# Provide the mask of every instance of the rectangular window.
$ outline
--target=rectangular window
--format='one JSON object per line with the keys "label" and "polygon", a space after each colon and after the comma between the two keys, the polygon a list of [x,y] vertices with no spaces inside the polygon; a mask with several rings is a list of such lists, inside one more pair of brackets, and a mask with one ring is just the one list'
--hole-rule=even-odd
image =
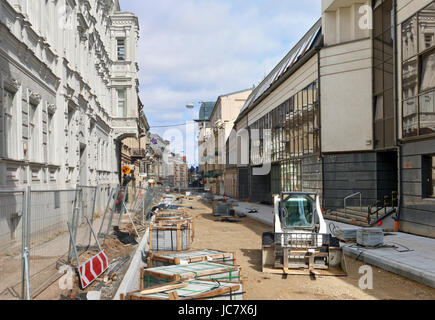
{"label": "rectangular window", "polygon": [[53,115],[49,113],[48,118],[48,161],[50,164],[54,164],[55,162],[55,154],[54,135],[54,128]]}
{"label": "rectangular window", "polygon": [[124,89],[120,90],[117,90],[118,98],[118,116],[121,117],[126,117],[126,90]]}
{"label": "rectangular window", "polygon": [[421,78],[420,91],[425,91],[429,89],[435,88],[435,52],[433,52],[425,56],[423,56],[422,61]]}
{"label": "rectangular window", "polygon": [[414,16],[402,24],[402,44],[403,60],[407,60],[413,57],[417,54],[417,16]]}
{"label": "rectangular window", "polygon": [[408,138],[435,134],[435,36],[435,1],[434,1],[415,15],[402,24],[402,49],[403,53],[402,90],[403,105],[402,108],[403,130],[403,137]]}
{"label": "rectangular window", "polygon": [[431,155],[427,156],[423,156],[422,160],[423,168],[422,172],[423,174],[423,188],[424,192],[423,197],[426,197],[435,198],[435,155]]}
{"label": "rectangular window", "polygon": [[39,151],[38,144],[39,139],[38,130],[39,130],[38,119],[37,109],[38,109],[37,105],[31,104],[29,106],[30,115],[29,113],[29,127],[30,135],[29,133],[30,143],[30,158],[31,160],[36,162],[38,159],[38,155]]}
{"label": "rectangular window", "polygon": [[5,152],[5,157],[10,159],[14,158],[14,159],[18,158],[17,155],[17,147],[18,143],[17,138],[17,126],[16,121],[17,119],[16,108],[14,108],[15,100],[15,94],[5,89],[3,95],[3,103],[2,118],[3,122],[1,126],[4,133],[5,139],[5,146],[4,144]]}
{"label": "rectangular window", "polygon": [[428,6],[419,12],[418,16],[419,48],[420,53],[425,51],[435,46],[434,36],[435,32],[434,26],[435,22],[435,3],[433,3]]}
{"label": "rectangular window", "polygon": [[126,60],[125,39],[117,39],[117,57],[118,61],[124,61]]}

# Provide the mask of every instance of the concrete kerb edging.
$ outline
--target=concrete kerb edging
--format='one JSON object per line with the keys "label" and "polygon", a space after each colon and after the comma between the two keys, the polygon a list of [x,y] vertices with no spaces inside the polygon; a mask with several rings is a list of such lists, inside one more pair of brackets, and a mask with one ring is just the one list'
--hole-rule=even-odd
{"label": "concrete kerb edging", "polygon": [[[357,248],[352,248],[344,244],[343,249],[343,253],[348,256],[363,262],[404,277],[411,280],[418,282],[430,287],[435,288],[435,275],[403,264],[399,264],[389,259],[378,256],[374,256],[369,253],[370,252],[358,250]],[[254,213],[247,213],[240,210],[234,210],[238,213],[244,213],[250,218],[264,224],[272,227],[273,223],[269,220],[265,218],[261,217]]]}
{"label": "concrete kerb edging", "polygon": [[[149,226],[141,240],[137,249],[132,259],[129,267],[115,295],[113,300],[120,300],[120,295],[122,294],[126,295],[127,293],[132,291],[139,290],[140,278],[140,268],[145,267],[145,264],[142,260],[142,252],[145,252],[149,250],[149,245],[148,241],[149,235]],[[152,216],[151,222],[153,222],[156,216]]]}
{"label": "concrete kerb edging", "polygon": [[389,259],[378,256],[375,257],[368,252],[359,250],[355,248],[351,248],[347,246],[344,246],[343,249],[344,254],[348,256],[363,262],[380,268],[387,271],[397,274],[406,278],[423,284],[430,287],[435,288],[435,276],[426,272],[416,269],[416,268],[407,266],[403,264],[399,264]]}

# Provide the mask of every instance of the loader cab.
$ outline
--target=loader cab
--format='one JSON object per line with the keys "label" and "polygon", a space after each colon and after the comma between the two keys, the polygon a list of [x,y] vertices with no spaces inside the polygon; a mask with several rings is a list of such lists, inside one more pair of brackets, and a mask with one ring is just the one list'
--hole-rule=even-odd
{"label": "loader cab", "polygon": [[313,230],[318,222],[316,218],[316,195],[312,194],[302,193],[283,193],[281,199],[280,212],[282,227],[287,230],[292,229]]}

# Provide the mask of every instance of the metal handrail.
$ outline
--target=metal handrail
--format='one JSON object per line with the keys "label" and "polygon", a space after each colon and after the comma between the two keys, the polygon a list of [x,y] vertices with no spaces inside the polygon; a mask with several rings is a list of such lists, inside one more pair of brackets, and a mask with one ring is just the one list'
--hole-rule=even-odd
{"label": "metal handrail", "polygon": [[357,193],[350,195],[344,198],[344,208],[345,214],[347,214],[347,210],[346,201],[351,198],[356,197],[358,194],[360,197],[360,210],[362,213],[362,194],[361,192],[357,192]]}

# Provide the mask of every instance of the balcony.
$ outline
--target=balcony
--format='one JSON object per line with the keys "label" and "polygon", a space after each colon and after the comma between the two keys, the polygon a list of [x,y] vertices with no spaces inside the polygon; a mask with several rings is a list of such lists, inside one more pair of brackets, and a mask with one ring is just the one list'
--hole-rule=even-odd
{"label": "balcony", "polygon": [[138,137],[139,132],[138,131],[138,118],[136,117],[127,117],[125,118],[112,118],[112,126],[114,130],[114,134],[117,139],[121,140],[127,137]]}
{"label": "balcony", "polygon": [[131,158],[138,159],[144,159],[146,155],[146,153],[145,149],[131,149]]}

